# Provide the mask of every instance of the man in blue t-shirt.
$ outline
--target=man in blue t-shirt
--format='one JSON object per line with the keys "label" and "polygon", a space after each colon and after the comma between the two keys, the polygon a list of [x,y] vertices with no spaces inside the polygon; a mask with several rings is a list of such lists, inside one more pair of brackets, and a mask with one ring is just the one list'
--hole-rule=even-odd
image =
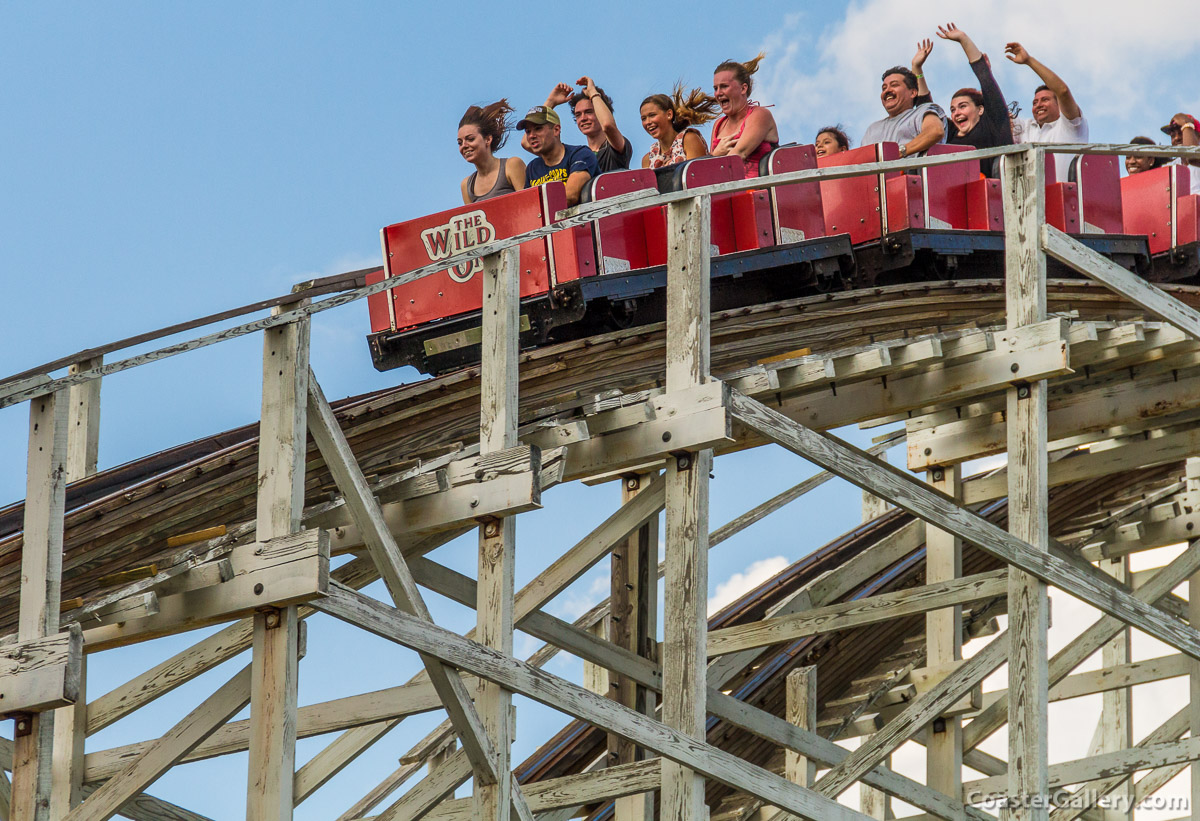
{"label": "man in blue t-shirt", "polygon": [[517,125],[517,129],[525,132],[526,138],[524,144],[536,157],[526,166],[526,183],[529,188],[555,181],[565,182],[566,196],[568,206],[578,205],[583,188],[599,173],[596,155],[588,146],[576,146],[564,145],[561,141],[561,122],[554,110],[545,106],[534,106]]}

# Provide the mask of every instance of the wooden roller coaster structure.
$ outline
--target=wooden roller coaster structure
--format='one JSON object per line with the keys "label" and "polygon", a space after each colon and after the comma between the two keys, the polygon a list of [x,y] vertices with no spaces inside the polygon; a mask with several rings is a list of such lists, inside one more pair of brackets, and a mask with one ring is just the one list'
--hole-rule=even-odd
{"label": "wooden roller coaster structure", "polygon": [[[1035,145],[819,170],[579,206],[559,222],[384,281],[314,300],[344,286],[316,283],[255,307],[270,316],[106,365],[102,357],[142,338],[92,350],[0,382],[0,407],[29,402],[27,499],[0,511],[0,710],[15,719],[13,741],[0,744],[0,817],[14,819],[204,819],[146,791],[178,763],[249,750],[247,819],[291,819],[294,808],[411,715],[444,709],[447,722],[407,747],[399,768],[340,819],[739,819],[888,817],[893,798],[934,819],[993,819],[998,796],[1008,819],[1112,818],[1105,796],[1126,796],[1122,817],[1200,757],[1200,606],[1175,594],[1200,578],[1200,374],[1200,289],[1149,283],[1045,223],[1044,154],[1054,151],[1189,157],[1189,149]],[[944,281],[814,296],[712,314],[709,307],[710,197],[724,192],[1003,156],[1004,269],[994,280]],[[618,212],[666,205],[669,251],[666,322],[520,353],[517,252],[520,243]],[[309,366],[310,316],[478,257],[483,264],[482,363],[459,373],[330,404]],[[98,474],[96,466],[100,377],[257,331],[264,333],[262,422]],[[835,475],[881,500],[857,530],[809,555],[709,620],[707,551]],[[389,689],[300,707],[296,693],[307,619],[322,613],[418,652],[425,670]],[[517,518],[559,482],[619,480],[622,505],[518,592],[513,581]],[[709,476],[716,455],[775,442],[823,471],[719,528],[709,528]],[[173,726],[140,743],[93,751],[86,738],[247,650],[249,663]],[[86,655],[220,623],[225,627],[104,695],[87,694]],[[1048,703],[1098,693],[1105,693],[1091,758],[1049,765]],[[1136,744],[1130,724],[1135,685],[1186,676],[1192,702]],[[574,720],[521,765],[512,763],[513,693],[541,702]],[[544,605],[604,559],[611,562],[612,597],[572,624],[548,614]],[[1095,606],[1103,616],[1050,656],[1048,586]],[[477,609],[477,628],[465,637],[432,622],[422,587]],[[428,557],[434,548],[475,530],[479,573],[470,579]],[[905,422],[868,452],[837,439],[831,428]],[[1188,548],[1155,572],[1130,573],[1131,553],[1183,542]],[[889,756],[910,739],[926,747],[924,780],[891,769]],[[586,687],[547,673],[542,666],[560,650],[585,660]],[[1138,663],[1128,653],[1134,627],[1178,652]],[[334,733],[325,749],[297,768],[296,739]],[[963,462],[1006,452],[1007,467],[965,478]],[[547,642],[530,660],[513,657],[514,628]],[[906,438],[910,472],[889,465],[879,454]],[[978,745],[1007,726],[1008,759],[984,753]],[[1008,689],[982,693],[981,681],[1007,663]],[[1085,278],[1047,281],[1048,256]],[[861,813],[836,800],[860,784]],[[389,602],[359,591],[382,578]],[[964,641],[990,636],[990,642],[964,659]],[[1104,670],[1075,672],[1099,651]],[[665,577],[662,626],[657,623],[659,578]],[[330,556],[354,556],[331,572]],[[660,516],[666,561],[658,564]],[[833,742],[859,736],[855,750]]]}

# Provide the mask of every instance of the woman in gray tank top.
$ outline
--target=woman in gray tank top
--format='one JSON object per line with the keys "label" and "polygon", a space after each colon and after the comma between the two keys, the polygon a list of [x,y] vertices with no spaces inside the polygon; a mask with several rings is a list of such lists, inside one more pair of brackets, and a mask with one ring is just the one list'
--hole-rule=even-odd
{"label": "woman in gray tank top", "polygon": [[494,155],[503,145],[510,129],[507,117],[514,109],[503,99],[486,107],[470,106],[460,121],[457,142],[460,154],[476,168],[460,185],[464,204],[469,204],[525,188],[525,163],[518,158],[499,158]]}

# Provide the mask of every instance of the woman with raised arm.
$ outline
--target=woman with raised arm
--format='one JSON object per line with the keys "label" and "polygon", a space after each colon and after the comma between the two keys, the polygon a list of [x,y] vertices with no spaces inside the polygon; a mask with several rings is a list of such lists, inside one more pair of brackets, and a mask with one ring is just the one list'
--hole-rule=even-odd
{"label": "woman with raised arm", "polygon": [[746,163],[745,178],[751,178],[759,176],[759,160],[779,144],[779,134],[773,115],[764,107],[750,99],[753,86],[753,76],[765,54],[760,53],[752,60],[744,63],[728,60],[719,64],[714,73],[714,95],[722,114],[713,127],[711,138],[711,152],[713,156],[740,155]]}
{"label": "woman with raised arm", "polygon": [[814,141],[815,153],[818,158],[833,155],[849,149],[850,143],[848,136],[840,125],[834,126],[828,126],[823,128],[818,132]]}
{"label": "woman with raised arm", "polygon": [[682,84],[678,82],[672,94],[654,94],[642,101],[640,108],[641,123],[646,131],[655,141],[650,150],[643,158],[641,167],[654,169],[708,155],[708,150],[702,135],[693,127],[713,120],[719,108],[717,101],[697,88],[685,93]]}
{"label": "woman with raised arm", "polygon": [[[993,76],[987,56],[980,52],[968,35],[951,22],[944,27],[938,26],[938,36],[960,44],[980,84],[980,89],[964,88],[954,92],[949,110],[950,128],[946,142],[950,144],[967,145],[980,149],[1014,144],[1009,114],[1003,95]],[[981,168],[987,177],[998,177],[999,163],[996,159],[981,162]]]}
{"label": "woman with raised arm", "polygon": [[505,98],[486,106],[470,106],[460,120],[457,138],[459,153],[476,168],[460,185],[464,205],[525,189],[525,163],[517,157],[499,158],[494,155],[505,143],[510,126],[507,117],[513,110]]}

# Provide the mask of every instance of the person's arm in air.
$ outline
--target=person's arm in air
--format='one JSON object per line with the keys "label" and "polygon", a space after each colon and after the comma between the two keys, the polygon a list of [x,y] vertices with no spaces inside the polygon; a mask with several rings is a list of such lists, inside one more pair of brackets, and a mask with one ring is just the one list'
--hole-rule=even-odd
{"label": "person's arm in air", "polygon": [[913,103],[918,105],[927,102],[933,102],[932,95],[924,76],[923,67],[933,47],[933,42],[930,38],[918,41],[916,53],[911,61],[911,68],[917,80],[917,96]]}
{"label": "person's arm in air", "polygon": [[591,78],[585,75],[577,81],[577,85],[583,85],[585,93],[592,103],[596,118],[602,129],[608,142],[617,154],[624,152],[626,140],[617,126],[613,113],[600,94]]}
{"label": "person's arm in air", "polygon": [[1020,65],[1026,65],[1034,71],[1042,81],[1057,97],[1062,116],[1069,120],[1077,120],[1083,113],[1066,83],[1055,73],[1039,61],[1033,58],[1019,42],[1011,42],[1006,45],[1005,51],[1008,59]]}
{"label": "person's arm in air", "polygon": [[[1178,113],[1172,118],[1171,122],[1180,127],[1181,146],[1192,147],[1200,146],[1200,138],[1192,118],[1188,115],[1183,113]],[[1195,168],[1200,168],[1200,160],[1187,160],[1188,165]]]}
{"label": "person's arm in air", "polygon": [[944,128],[941,117],[935,111],[930,110],[923,116],[921,132],[905,146],[904,156],[909,157],[926,150],[932,146],[941,142],[944,135]]}
{"label": "person's arm in air", "polygon": [[[547,108],[554,109],[559,105],[567,102],[573,94],[573,87],[564,83],[558,83],[551,91],[548,95],[543,105]],[[534,153],[529,148],[527,141],[527,137],[523,135],[521,141],[521,148],[530,153]]]}
{"label": "person's arm in air", "polygon": [[1011,126],[1005,100],[991,70],[990,61],[976,46],[968,35],[951,22],[944,27],[938,26],[938,36],[944,39],[955,41],[960,44],[979,83],[984,100],[984,116],[1002,140],[1002,144],[1012,144]]}
{"label": "person's arm in air", "polygon": [[526,165],[522,160],[516,157],[511,157],[506,159],[505,171],[506,175],[515,191],[523,190],[526,186]]}

